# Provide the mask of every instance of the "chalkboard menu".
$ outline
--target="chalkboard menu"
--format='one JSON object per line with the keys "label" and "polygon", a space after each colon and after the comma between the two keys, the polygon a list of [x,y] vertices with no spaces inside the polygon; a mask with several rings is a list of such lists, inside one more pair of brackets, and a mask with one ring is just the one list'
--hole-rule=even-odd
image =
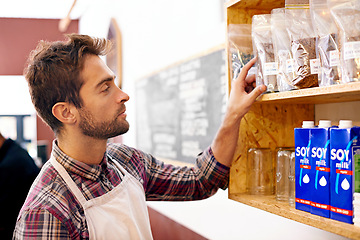
{"label": "chalkboard menu", "polygon": [[226,86],[227,82],[225,61],[226,55],[223,47],[206,54],[172,66],[155,74],[139,80],[136,83],[136,102],[137,148],[160,158],[185,162],[194,163],[196,156],[210,145],[220,125],[225,111],[227,95],[226,92]]}

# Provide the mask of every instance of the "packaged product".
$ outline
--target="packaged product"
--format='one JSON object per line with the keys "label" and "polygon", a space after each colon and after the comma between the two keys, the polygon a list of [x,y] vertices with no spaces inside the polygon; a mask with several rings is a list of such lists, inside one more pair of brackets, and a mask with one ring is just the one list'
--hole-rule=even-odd
{"label": "packaged product", "polygon": [[330,218],[330,138],[331,120],[320,120],[318,127],[312,128],[310,131],[310,151],[311,173],[313,180],[314,178],[313,185],[311,196],[311,213],[320,216]]}
{"label": "packaged product", "polygon": [[328,0],[328,5],[332,16],[337,26],[339,33],[340,58],[342,73],[342,82],[345,83],[359,81],[360,77],[360,0]]}
{"label": "packaged product", "polygon": [[285,8],[276,8],[271,11],[271,29],[273,45],[274,49],[275,61],[277,64],[278,69],[276,77],[277,77],[277,84],[279,92],[286,91],[296,89],[295,87],[291,85],[291,80],[295,78],[295,73],[293,68],[291,64],[293,61],[291,51],[290,41],[289,36],[286,29],[285,20]]}
{"label": "packaged product", "polygon": [[267,92],[273,92],[278,91],[276,76],[277,72],[277,66],[275,62],[274,52],[272,40],[271,29],[271,14],[263,14],[259,15],[254,15],[252,19],[252,37],[254,53],[257,58],[257,64],[256,84],[258,85],[263,84],[267,86]]}
{"label": "packaged product", "polygon": [[[229,24],[228,29],[229,52],[230,74],[230,78],[232,79],[236,78],[242,67],[254,57],[252,51],[253,51],[251,35],[251,24]],[[249,74],[256,74],[253,67],[249,72]]]}
{"label": "packaged product", "polygon": [[320,61],[316,57],[316,36],[311,21],[310,12],[308,8],[294,8],[292,9],[285,9],[286,27],[290,38],[292,55],[294,60],[295,77],[292,81],[292,85],[298,88],[305,88],[314,87],[318,86],[318,74],[320,67]]}
{"label": "packaged product", "polygon": [[327,0],[310,0],[310,12],[313,26],[315,32],[318,37],[318,41],[316,45],[317,54],[317,58],[319,58],[321,67],[319,75],[319,86],[326,86],[340,83],[340,74],[341,70],[340,65],[340,58],[338,46],[338,32],[334,21],[331,16],[330,11],[327,4]]}
{"label": "packaged product", "polygon": [[308,212],[311,212],[311,207],[312,197],[314,190],[314,177],[312,174],[311,166],[310,143],[311,145],[310,136],[311,136],[310,132],[314,127],[314,121],[303,121],[302,128],[294,128],[295,146],[295,207],[296,209]]}
{"label": "packaged product", "polygon": [[352,127],[352,121],[346,120],[339,120],[339,128],[334,128],[330,130],[330,184],[331,188],[330,193],[330,218],[336,220],[352,224],[353,222],[353,205],[354,183],[354,156],[359,148],[358,140],[360,136],[360,127]]}

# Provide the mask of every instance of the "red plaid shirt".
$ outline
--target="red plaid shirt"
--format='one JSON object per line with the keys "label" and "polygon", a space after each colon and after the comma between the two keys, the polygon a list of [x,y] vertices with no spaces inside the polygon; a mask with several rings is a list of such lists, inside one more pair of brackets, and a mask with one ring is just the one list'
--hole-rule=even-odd
{"label": "red plaid shirt", "polygon": [[[108,156],[117,161],[131,174],[140,181],[144,188],[147,200],[169,200],[182,201],[204,199],[214,194],[218,188],[226,189],[228,185],[229,168],[216,161],[210,147],[198,156],[195,167],[177,167],[163,163],[150,155],[124,145],[114,144],[109,144],[103,159],[99,165],[88,165],[71,158],[60,150],[54,140],[52,153],[57,161],[62,164],[84,195],[87,200],[98,197],[110,191],[121,182],[121,177],[113,162],[108,160]],[[89,238],[86,221],[83,209],[54,167],[48,161],[44,166],[32,186],[25,202],[19,214],[14,233],[14,239],[85,239]]]}

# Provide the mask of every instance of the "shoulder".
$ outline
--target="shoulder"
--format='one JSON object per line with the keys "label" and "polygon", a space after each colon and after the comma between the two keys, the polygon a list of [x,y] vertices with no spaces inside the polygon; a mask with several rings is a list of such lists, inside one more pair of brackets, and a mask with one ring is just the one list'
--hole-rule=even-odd
{"label": "shoulder", "polygon": [[37,212],[40,214],[45,211],[56,217],[59,221],[64,222],[68,221],[74,213],[74,212],[78,212],[81,207],[61,177],[48,160],[42,168],[39,174],[31,187],[27,197],[19,215],[32,213]]}
{"label": "shoulder", "polygon": [[152,156],[134,148],[125,145],[123,144],[111,143],[108,144],[107,153],[111,158],[118,162],[133,176],[137,179],[143,184],[145,185],[147,181],[147,173],[149,170],[150,163],[152,160]]}
{"label": "shoulder", "polygon": [[145,153],[140,150],[128,146],[123,144],[115,143],[109,143],[107,147],[107,153],[113,158],[125,163],[128,161],[136,159],[137,160],[143,160],[149,158],[151,158],[151,155]]}
{"label": "shoulder", "polygon": [[123,144],[115,143],[109,143],[107,146],[107,151],[110,156],[116,158],[131,158],[135,151],[135,149],[127,146]]}

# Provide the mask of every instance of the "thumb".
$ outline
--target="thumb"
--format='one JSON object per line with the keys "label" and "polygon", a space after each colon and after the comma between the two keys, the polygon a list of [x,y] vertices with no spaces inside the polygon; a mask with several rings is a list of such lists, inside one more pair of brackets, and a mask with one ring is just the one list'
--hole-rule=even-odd
{"label": "thumb", "polygon": [[265,92],[267,88],[266,87],[265,85],[260,85],[258,86],[249,93],[249,96],[252,101],[255,101],[257,97],[258,97],[263,93]]}

